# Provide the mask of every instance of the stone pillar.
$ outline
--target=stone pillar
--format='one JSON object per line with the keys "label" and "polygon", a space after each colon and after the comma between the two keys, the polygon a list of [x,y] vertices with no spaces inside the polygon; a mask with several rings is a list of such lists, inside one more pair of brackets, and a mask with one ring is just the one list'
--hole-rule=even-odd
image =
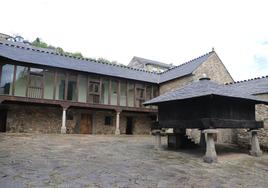
{"label": "stone pillar", "polygon": [[218,132],[217,130],[213,129],[208,129],[203,131],[206,135],[207,133],[206,146],[206,153],[203,159],[204,161],[205,162],[210,163],[217,162],[217,156],[215,148],[214,137],[213,139],[213,134],[217,134]]}
{"label": "stone pillar", "polygon": [[64,134],[66,134],[66,112],[67,108],[63,108],[62,121],[61,133]]}
{"label": "stone pillar", "polygon": [[257,135],[258,130],[252,130],[251,133],[251,146],[250,155],[254,156],[258,156],[257,157],[262,155],[262,151],[261,151]]}
{"label": "stone pillar", "polygon": [[153,133],[155,136],[155,149],[161,149],[161,130],[154,130]]}
{"label": "stone pillar", "polygon": [[120,135],[120,111],[116,111],[116,124],[115,135]]}
{"label": "stone pillar", "polygon": [[202,147],[206,147],[206,143],[205,134],[202,129],[200,132],[200,140],[199,145]]}

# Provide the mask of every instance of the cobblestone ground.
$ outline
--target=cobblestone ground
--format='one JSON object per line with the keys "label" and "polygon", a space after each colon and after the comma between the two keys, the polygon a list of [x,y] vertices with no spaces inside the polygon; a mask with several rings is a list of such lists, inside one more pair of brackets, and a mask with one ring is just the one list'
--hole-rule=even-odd
{"label": "cobblestone ground", "polygon": [[203,163],[202,159],[203,151],[197,150],[169,151],[165,149],[158,151],[153,149],[153,140],[151,136],[121,136],[117,137],[111,136],[65,135],[23,134],[0,134],[0,187],[16,188],[17,187],[169,187],[167,188],[177,187],[268,187],[268,155],[266,154],[259,158],[252,157],[243,152],[229,147],[217,146],[220,161],[216,164],[209,164]]}

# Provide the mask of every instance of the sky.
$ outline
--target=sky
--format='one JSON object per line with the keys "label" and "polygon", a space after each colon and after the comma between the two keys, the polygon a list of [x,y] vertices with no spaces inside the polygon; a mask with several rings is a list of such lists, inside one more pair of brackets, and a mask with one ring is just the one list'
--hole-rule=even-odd
{"label": "sky", "polygon": [[32,42],[37,36],[49,44],[62,47],[65,51],[80,52],[87,57],[101,57],[127,65],[132,57],[136,56],[178,65],[211,51],[213,47],[232,76],[236,80],[241,80],[268,75],[268,0],[226,0],[222,1],[216,0],[190,0],[184,1],[174,0],[52,0],[1,0],[0,23],[0,33],[14,35],[18,34]]}

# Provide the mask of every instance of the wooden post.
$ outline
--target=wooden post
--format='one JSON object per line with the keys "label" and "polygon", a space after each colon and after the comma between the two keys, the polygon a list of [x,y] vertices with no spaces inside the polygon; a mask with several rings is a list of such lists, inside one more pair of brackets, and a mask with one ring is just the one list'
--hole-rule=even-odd
{"label": "wooden post", "polygon": [[76,76],[76,93],[77,97],[76,100],[78,103],[79,93],[79,88],[80,80],[80,76],[78,73]]}
{"label": "wooden post", "polygon": [[134,83],[134,107],[136,107],[136,83]]}
{"label": "wooden post", "polygon": [[57,79],[57,71],[55,71],[54,74],[54,80],[53,93],[53,99],[54,101],[56,97],[56,93]]}
{"label": "wooden post", "polygon": [[12,87],[12,94],[14,97],[15,89],[16,75],[17,69],[17,65],[15,65],[14,68],[13,82]]}
{"label": "wooden post", "polygon": [[111,102],[111,86],[112,88],[111,83],[111,79],[109,79],[109,86],[108,99],[108,103],[110,106]]}
{"label": "wooden post", "polygon": [[102,100],[102,77],[100,77],[99,90],[99,103],[103,103],[101,102]]}
{"label": "wooden post", "polygon": [[126,81],[126,105],[128,108],[128,87],[129,89],[128,85],[128,81]]}
{"label": "wooden post", "polygon": [[2,74],[2,65],[0,65],[0,86],[1,88],[1,84]]}
{"label": "wooden post", "polygon": [[68,86],[69,73],[67,71],[65,74],[65,89],[64,96],[65,94],[64,99],[65,100],[67,100]]}
{"label": "wooden post", "polygon": [[121,83],[119,79],[117,82],[118,83],[117,88],[117,105],[120,106],[121,90]]}

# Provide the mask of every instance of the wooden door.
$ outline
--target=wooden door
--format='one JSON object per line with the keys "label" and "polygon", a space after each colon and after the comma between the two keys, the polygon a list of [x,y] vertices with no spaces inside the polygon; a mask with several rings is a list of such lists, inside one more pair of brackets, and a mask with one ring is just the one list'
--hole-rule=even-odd
{"label": "wooden door", "polygon": [[6,132],[6,125],[7,111],[5,110],[0,110],[0,132]]}
{"label": "wooden door", "polygon": [[92,115],[88,114],[81,114],[80,130],[80,133],[83,134],[92,134]]}

